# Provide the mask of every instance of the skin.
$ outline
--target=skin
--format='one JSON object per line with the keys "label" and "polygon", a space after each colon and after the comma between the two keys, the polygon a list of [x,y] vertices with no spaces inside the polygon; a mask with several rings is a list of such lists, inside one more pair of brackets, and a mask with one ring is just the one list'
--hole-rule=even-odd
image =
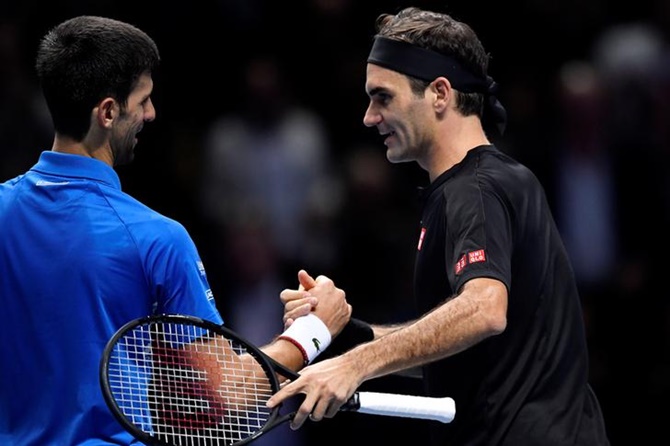
{"label": "skin", "polygon": [[91,111],[91,124],[88,132],[82,141],[77,141],[67,136],[59,134],[55,135],[52,151],[73,154],[97,159],[104,162],[111,167],[129,163],[134,159],[134,148],[138,141],[137,136],[146,122],[152,122],[156,117],[156,111],[151,100],[151,95],[153,88],[153,82],[150,73],[146,73],[140,76],[136,86],[130,94],[128,98],[125,111],[119,102],[110,96],[101,100]]}
{"label": "skin", "polygon": [[[264,397],[270,397],[270,386],[266,373],[252,356],[247,354],[239,355],[233,351],[228,343],[216,338],[213,342],[191,344],[187,358],[195,369],[206,371],[211,396],[217,398],[210,403],[221,407],[243,407],[247,405],[253,410]],[[299,299],[308,302],[319,303],[319,311],[314,311],[328,327],[332,337],[336,336],[348,321],[351,314],[351,307],[344,298],[344,292],[334,286],[333,281],[323,275],[314,279],[302,269],[298,274],[300,281],[304,282],[310,291],[301,290]],[[303,367],[303,356],[294,344],[284,340],[278,340],[260,349],[277,361],[296,371]],[[225,370],[221,370],[222,358],[225,365]],[[267,389],[267,394],[263,395],[263,389]],[[318,300],[311,293],[319,295]],[[286,378],[279,376],[280,382]]]}
{"label": "skin", "polygon": [[[507,288],[498,280],[485,278],[477,278],[469,281],[459,291],[456,299],[446,295],[443,303],[418,319],[394,326],[373,326],[375,339],[337,357],[314,364],[302,370],[300,378],[286,385],[267,402],[270,408],[297,394],[304,394],[305,398],[291,424],[292,429],[299,429],[308,417],[314,421],[333,417],[363,382],[376,377],[403,371],[448,357],[469,348],[487,338],[504,332],[507,321]],[[489,143],[478,116],[463,116],[456,108],[456,93],[447,78],[439,77],[428,86],[422,96],[413,93],[405,75],[368,63],[365,88],[370,100],[363,121],[366,126],[376,128],[384,138],[387,158],[391,163],[416,162],[427,172],[431,181],[462,160],[471,148]],[[280,297],[285,306],[284,321],[289,326],[296,318],[319,307],[304,294],[312,284],[300,278],[300,287],[296,290],[284,290]]]}
{"label": "skin", "polygon": [[[146,123],[151,122],[156,118],[156,111],[152,101],[153,81],[150,73],[145,73],[140,76],[135,87],[129,95],[125,108],[113,97],[105,97],[91,110],[89,130],[81,142],[62,134],[55,134],[52,151],[98,159],[111,167],[129,163],[133,160],[135,147],[138,141],[138,135]],[[306,302],[313,302],[315,306],[314,313],[325,323],[333,337],[339,333],[349,320],[352,309],[346,300],[344,291],[336,287],[331,279],[325,276],[318,276],[315,280],[305,272],[301,270],[298,274],[300,280],[308,284],[310,292],[304,291],[298,296]],[[286,340],[277,340],[261,348],[264,352],[286,366],[296,371],[301,369],[303,365],[302,353],[296,346]],[[242,361],[256,362],[251,358],[241,357]],[[318,309],[316,304],[318,295]]]}
{"label": "skin", "polygon": [[[343,290],[335,286],[334,282],[328,277],[321,275],[314,279],[305,270],[300,270],[298,274],[298,280],[308,286],[304,289],[295,291],[295,296],[306,304],[315,304],[313,313],[321,319],[328,328],[333,339],[342,330],[351,317],[352,307],[346,300],[346,295]],[[264,352],[279,362],[296,371],[303,367],[303,359],[302,354],[293,343],[285,340],[278,340],[262,348]]]}

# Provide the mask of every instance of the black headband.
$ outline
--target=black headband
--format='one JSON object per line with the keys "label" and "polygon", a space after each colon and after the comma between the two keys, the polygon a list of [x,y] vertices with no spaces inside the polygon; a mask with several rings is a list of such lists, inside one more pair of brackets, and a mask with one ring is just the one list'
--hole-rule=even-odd
{"label": "black headband", "polygon": [[375,38],[367,62],[413,77],[427,81],[431,81],[441,76],[447,77],[455,89],[464,93],[480,93],[486,95],[488,99],[486,103],[484,118],[490,118],[497,127],[501,135],[504,131],[506,122],[506,111],[495,96],[497,85],[490,76],[483,77],[477,76],[472,73],[453,58],[434,51],[419,47],[407,42],[379,36]]}

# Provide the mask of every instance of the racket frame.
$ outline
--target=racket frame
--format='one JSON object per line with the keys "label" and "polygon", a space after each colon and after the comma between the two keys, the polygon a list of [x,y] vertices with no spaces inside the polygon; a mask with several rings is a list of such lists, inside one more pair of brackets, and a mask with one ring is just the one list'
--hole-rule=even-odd
{"label": "racket frame", "polygon": [[[103,351],[99,369],[99,380],[105,402],[118,422],[137,439],[152,446],[175,446],[160,439],[140,428],[125,415],[117,402],[109,380],[109,370],[112,354],[120,339],[128,333],[141,326],[150,326],[156,324],[178,324],[194,326],[222,336],[239,344],[256,359],[269,379],[272,394],[276,393],[280,387],[278,373],[289,379],[297,379],[299,375],[266,355],[256,346],[235,332],[226,327],[198,317],[179,314],[161,314],[147,316],[130,321],[117,330],[107,343]],[[230,444],[230,446],[241,446],[250,442],[277,426],[290,419],[295,415],[295,411],[281,416],[280,411],[282,405],[278,405],[270,410],[270,414],[264,424],[255,432],[247,438]]]}

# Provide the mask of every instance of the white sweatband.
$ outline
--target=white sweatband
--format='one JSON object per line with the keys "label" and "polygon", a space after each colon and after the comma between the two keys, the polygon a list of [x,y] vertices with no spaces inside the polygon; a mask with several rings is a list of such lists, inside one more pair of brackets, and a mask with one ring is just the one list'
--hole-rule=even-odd
{"label": "white sweatband", "polygon": [[311,313],[305,316],[297,318],[288,329],[283,332],[278,338],[286,340],[292,343],[302,351],[305,366],[310,363],[323,351],[328,347],[331,341],[331,336],[329,330],[323,321],[313,313]]}

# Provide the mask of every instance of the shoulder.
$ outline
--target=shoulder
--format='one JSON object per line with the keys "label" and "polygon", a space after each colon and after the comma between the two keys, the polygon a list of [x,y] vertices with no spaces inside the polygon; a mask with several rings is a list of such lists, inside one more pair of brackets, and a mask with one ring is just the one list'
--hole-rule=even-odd
{"label": "shoulder", "polygon": [[527,167],[510,156],[491,146],[485,146],[473,150],[452,172],[448,172],[441,180],[441,195],[448,205],[448,212],[454,212],[454,209],[475,209],[487,202],[493,201],[508,206],[512,203],[519,203],[527,201],[528,197],[543,193],[543,189],[535,174]]}
{"label": "shoulder", "polygon": [[493,146],[489,146],[476,152],[464,165],[464,173],[458,180],[465,184],[471,184],[478,192],[492,192],[503,196],[514,195],[519,192],[525,194],[532,190],[541,190],[542,187],[537,177],[532,170],[514,158],[502,152]]}
{"label": "shoulder", "polygon": [[160,240],[169,241],[180,240],[191,240],[185,227],[177,221],[157,211],[128,194],[118,190],[103,190],[103,192],[110,206],[113,210],[118,219],[132,235],[135,239],[150,240]]}
{"label": "shoulder", "polygon": [[3,182],[0,182],[0,192],[1,194],[3,190],[8,190],[13,187],[22,180],[25,176],[25,174],[22,174],[18,176],[7,180]]}
{"label": "shoulder", "polygon": [[492,149],[481,153],[477,164],[479,173],[485,175],[490,174],[491,179],[497,180],[502,182],[507,181],[515,182],[522,181],[537,181],[535,174],[526,166],[511,156],[496,149]]}

